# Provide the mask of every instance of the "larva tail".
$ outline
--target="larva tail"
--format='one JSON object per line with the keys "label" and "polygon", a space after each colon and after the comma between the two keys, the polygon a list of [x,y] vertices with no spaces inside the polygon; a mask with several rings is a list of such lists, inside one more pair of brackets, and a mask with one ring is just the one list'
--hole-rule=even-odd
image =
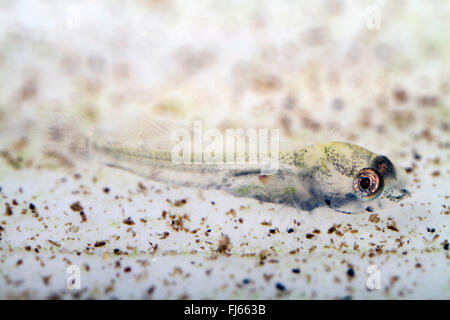
{"label": "larva tail", "polygon": [[43,151],[45,155],[59,159],[61,164],[65,166],[73,166],[80,161],[85,162],[93,159],[95,153],[93,147],[93,139],[95,135],[92,125],[88,125],[83,119],[70,118],[56,113],[46,115],[43,119],[42,124],[43,138],[44,142]]}

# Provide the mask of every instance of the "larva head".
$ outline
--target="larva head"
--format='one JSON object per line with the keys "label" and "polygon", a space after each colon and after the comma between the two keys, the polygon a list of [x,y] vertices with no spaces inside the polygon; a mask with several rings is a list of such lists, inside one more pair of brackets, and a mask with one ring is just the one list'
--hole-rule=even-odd
{"label": "larva head", "polygon": [[386,208],[410,196],[410,193],[407,188],[408,182],[405,171],[401,168],[394,165],[386,156],[376,156],[371,162],[369,168],[362,168],[354,178],[353,185],[353,189],[356,195],[361,201],[361,205],[360,209],[371,212],[378,209]]}
{"label": "larva head", "polygon": [[377,155],[361,147],[347,143],[334,142],[321,145],[322,155],[320,161],[322,163],[315,178],[320,189],[320,193],[326,205],[340,212],[349,213],[371,212],[389,207],[405,198],[409,197],[410,193],[407,189],[408,181],[405,171],[400,167],[392,163],[390,159],[385,156]]}

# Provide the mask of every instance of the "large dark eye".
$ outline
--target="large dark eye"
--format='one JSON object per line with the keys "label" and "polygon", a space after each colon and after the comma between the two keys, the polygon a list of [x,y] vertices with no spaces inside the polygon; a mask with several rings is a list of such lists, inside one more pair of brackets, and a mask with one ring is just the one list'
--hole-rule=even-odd
{"label": "large dark eye", "polygon": [[365,168],[360,171],[357,177],[354,182],[353,187],[358,194],[361,198],[370,199],[374,198],[374,197],[378,196],[383,188],[383,180],[380,174],[376,171],[370,168]]}

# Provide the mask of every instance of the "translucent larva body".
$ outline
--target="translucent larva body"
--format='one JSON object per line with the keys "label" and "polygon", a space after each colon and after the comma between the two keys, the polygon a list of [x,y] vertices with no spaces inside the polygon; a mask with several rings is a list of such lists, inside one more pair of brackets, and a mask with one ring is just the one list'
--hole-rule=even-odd
{"label": "translucent larva body", "polygon": [[173,185],[223,190],[236,196],[254,198],[263,201],[286,204],[301,210],[310,211],[322,207],[328,207],[343,213],[357,213],[366,211],[370,212],[388,207],[408,196],[406,173],[402,169],[396,166],[386,157],[375,154],[361,147],[346,142],[330,142],[311,145],[298,150],[279,152],[279,168],[273,175],[262,175],[259,166],[234,166],[207,164],[174,164],[169,151],[141,150],[95,144],[91,148],[92,152],[98,153],[105,164],[130,171],[150,179]]}

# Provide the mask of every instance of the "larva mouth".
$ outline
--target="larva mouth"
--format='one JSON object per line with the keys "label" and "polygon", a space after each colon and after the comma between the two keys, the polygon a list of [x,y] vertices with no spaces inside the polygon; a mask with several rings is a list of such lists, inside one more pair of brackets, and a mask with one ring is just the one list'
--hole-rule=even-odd
{"label": "larva mouth", "polygon": [[393,194],[393,192],[388,193],[386,196],[389,200],[396,202],[398,202],[404,199],[411,197],[411,193],[409,190],[405,189],[401,189],[398,194]]}

